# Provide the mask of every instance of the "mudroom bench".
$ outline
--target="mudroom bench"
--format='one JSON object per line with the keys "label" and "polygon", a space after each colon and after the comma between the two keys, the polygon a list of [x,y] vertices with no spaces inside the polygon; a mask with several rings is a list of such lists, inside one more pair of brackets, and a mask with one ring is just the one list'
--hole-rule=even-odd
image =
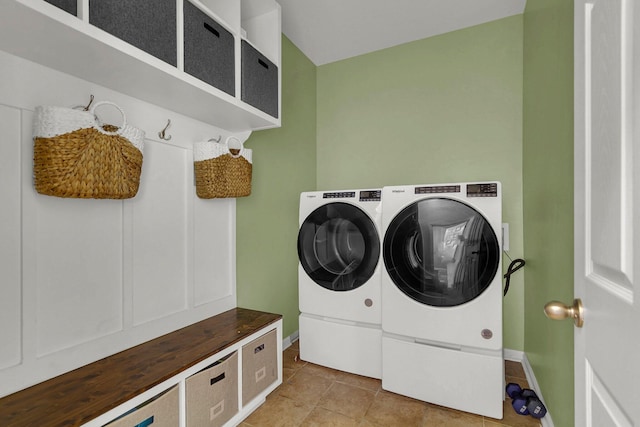
{"label": "mudroom bench", "polygon": [[237,425],[260,405],[268,394],[282,382],[282,315],[239,308],[235,308],[69,372],[0,399],[0,425],[13,427],[28,426],[126,426],[177,427],[211,425]]}

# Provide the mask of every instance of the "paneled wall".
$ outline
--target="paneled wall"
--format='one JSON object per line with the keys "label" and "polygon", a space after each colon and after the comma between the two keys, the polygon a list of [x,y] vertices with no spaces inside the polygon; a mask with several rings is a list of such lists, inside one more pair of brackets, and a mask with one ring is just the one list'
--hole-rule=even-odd
{"label": "paneled wall", "polygon": [[[0,397],[7,394],[234,307],[236,303],[235,278],[235,203],[234,199],[202,200],[195,196],[192,151],[193,141],[229,136],[228,132],[4,53],[0,53],[0,266]],[[40,195],[33,188],[33,151],[32,128],[35,106],[40,105],[76,106],[86,104],[91,93],[99,100],[113,100],[126,111],[128,122],[146,131],[143,168],[139,193],[135,198],[122,201],[66,199]],[[102,107],[97,112],[106,122],[120,124],[122,119],[115,109]],[[158,134],[169,118],[172,124],[167,131],[172,140],[161,140]],[[130,75],[123,78],[141,79],[145,77]]]}

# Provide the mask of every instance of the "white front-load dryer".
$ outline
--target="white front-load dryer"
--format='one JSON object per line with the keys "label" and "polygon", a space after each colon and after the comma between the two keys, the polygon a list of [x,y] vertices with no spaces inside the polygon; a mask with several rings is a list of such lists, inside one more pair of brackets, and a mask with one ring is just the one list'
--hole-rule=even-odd
{"label": "white front-load dryer", "polygon": [[500,182],[466,183],[385,187],[382,192],[383,206],[383,249],[384,268],[382,274],[383,388],[433,403],[496,418],[502,418],[503,380],[501,239],[502,203]]}
{"label": "white front-load dryer", "polygon": [[341,370],[375,378],[381,378],[381,248],[381,189],[369,190],[352,190],[305,192],[300,196],[300,217],[297,247],[299,262],[299,310],[300,355],[303,360]]}

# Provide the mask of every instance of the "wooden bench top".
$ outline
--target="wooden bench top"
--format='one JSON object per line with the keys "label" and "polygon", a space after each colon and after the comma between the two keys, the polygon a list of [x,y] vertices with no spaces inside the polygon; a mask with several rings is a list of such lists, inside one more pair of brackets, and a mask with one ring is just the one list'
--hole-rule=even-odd
{"label": "wooden bench top", "polygon": [[213,355],[280,319],[280,315],[239,308],[235,308],[79,368],[0,399],[0,425],[9,427],[80,426]]}

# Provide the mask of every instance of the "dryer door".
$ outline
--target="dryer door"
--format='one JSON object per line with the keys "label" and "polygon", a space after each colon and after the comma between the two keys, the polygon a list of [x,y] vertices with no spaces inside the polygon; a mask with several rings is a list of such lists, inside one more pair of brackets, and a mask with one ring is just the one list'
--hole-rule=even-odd
{"label": "dryer door", "polygon": [[345,203],[337,202],[323,205],[311,213],[305,220],[300,229],[298,237],[298,252],[300,263],[309,277],[320,286],[333,291],[348,291],[363,285],[373,274],[377,265],[380,254],[380,243],[378,234],[375,224],[367,214],[356,206]]}
{"label": "dryer door", "polygon": [[479,296],[491,283],[496,274],[499,263],[500,249],[496,235],[487,221],[481,214],[466,204],[455,200],[443,198],[431,198],[418,201],[403,209],[391,222],[386,232],[384,240],[384,259],[386,270],[396,286],[409,297],[421,303],[432,306],[449,307],[463,304]]}

